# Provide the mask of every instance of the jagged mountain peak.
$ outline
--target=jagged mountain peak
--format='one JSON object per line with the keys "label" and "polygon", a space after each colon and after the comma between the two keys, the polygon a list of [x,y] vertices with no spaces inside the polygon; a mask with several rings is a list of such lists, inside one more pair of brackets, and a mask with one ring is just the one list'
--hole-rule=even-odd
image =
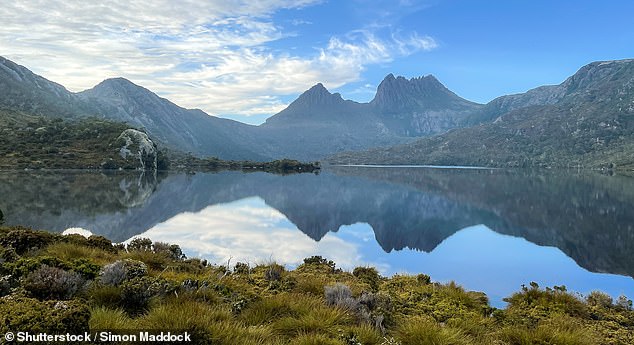
{"label": "jagged mountain peak", "polygon": [[395,77],[392,73],[389,73],[378,86],[376,95],[370,103],[376,107],[384,110],[401,112],[407,110],[433,110],[439,108],[443,108],[453,104],[459,104],[463,106],[467,104],[474,104],[459,97],[444,86],[437,78],[430,74],[425,76],[417,77],[408,79],[402,76]]}

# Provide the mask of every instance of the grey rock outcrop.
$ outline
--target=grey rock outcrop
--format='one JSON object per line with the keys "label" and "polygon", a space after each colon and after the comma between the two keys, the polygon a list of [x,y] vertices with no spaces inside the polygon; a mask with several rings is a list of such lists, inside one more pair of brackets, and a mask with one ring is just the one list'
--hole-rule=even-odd
{"label": "grey rock outcrop", "polygon": [[119,156],[128,162],[138,162],[137,170],[149,170],[156,171],[158,164],[158,151],[155,144],[153,143],[145,133],[134,129],[127,129],[117,138],[117,142],[122,145],[119,149]]}

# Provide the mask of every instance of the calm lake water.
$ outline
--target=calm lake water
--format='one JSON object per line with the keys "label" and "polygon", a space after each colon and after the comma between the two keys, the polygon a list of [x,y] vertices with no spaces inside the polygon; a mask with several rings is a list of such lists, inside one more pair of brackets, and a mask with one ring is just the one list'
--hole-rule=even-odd
{"label": "calm lake water", "polygon": [[534,280],[542,286],[564,285],[582,295],[598,289],[617,297],[622,294],[634,296],[634,177],[595,175],[587,172],[527,171],[514,170],[354,167],[332,167],[318,175],[306,174],[285,176],[262,173],[223,172],[219,173],[172,174],[156,177],[131,173],[63,172],[0,172],[0,207],[8,225],[23,225],[59,232],[79,227],[120,242],[139,236],[180,245],[188,256],[201,256],[215,263],[238,262],[259,263],[273,261],[294,267],[311,255],[322,255],[348,270],[364,265],[376,266],[385,276],[400,273],[427,273],[436,281],[446,282],[453,280],[471,290],[485,291],[495,306],[503,305],[502,299]]}

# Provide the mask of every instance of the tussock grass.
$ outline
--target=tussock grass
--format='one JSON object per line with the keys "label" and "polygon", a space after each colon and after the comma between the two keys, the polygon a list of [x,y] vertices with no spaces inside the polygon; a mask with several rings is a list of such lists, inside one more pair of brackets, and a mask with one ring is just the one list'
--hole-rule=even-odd
{"label": "tussock grass", "polygon": [[272,327],[281,334],[290,337],[308,333],[315,333],[332,335],[336,335],[338,330],[348,325],[354,324],[354,316],[349,312],[339,308],[331,308],[323,306],[313,310],[309,313],[301,315],[297,317],[284,317],[272,323]]}
{"label": "tussock grass", "polygon": [[323,307],[323,302],[319,299],[314,297],[292,293],[284,293],[262,299],[252,304],[240,314],[240,319],[249,325],[255,325],[269,323],[281,318],[286,317],[293,318],[308,314],[317,309]]}
{"label": "tussock grass", "polygon": [[133,322],[131,318],[121,309],[110,309],[106,307],[99,306],[91,309],[91,316],[89,321],[90,329],[97,330],[116,330],[131,329]]}
{"label": "tussock grass", "polygon": [[428,318],[420,317],[413,317],[403,322],[396,330],[396,338],[404,345],[467,345],[476,344],[471,338],[460,330],[449,326],[442,326],[433,320]]}
{"label": "tussock grass", "polygon": [[84,246],[71,243],[65,243],[55,243],[48,246],[44,249],[43,254],[55,257],[65,261],[71,261],[77,259],[89,258],[94,262],[101,265],[114,261],[116,256],[112,253],[98,248]]}
{"label": "tussock grass", "polygon": [[325,335],[319,334],[300,334],[289,343],[292,345],[346,345],[343,341],[336,339],[331,338]]}

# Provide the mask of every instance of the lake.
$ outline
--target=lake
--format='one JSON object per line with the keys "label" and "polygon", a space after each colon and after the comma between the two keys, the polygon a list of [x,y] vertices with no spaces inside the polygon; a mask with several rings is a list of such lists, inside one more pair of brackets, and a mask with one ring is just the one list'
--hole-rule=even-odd
{"label": "lake", "polygon": [[133,237],[148,237],[153,240],[179,244],[189,257],[202,257],[218,264],[245,262],[253,264],[275,261],[292,269],[306,257],[320,255],[332,260],[345,269],[368,265],[376,266],[383,275],[424,273],[441,282],[455,281],[467,289],[486,292],[494,306],[503,306],[502,299],[534,280],[542,286],[565,285],[570,290],[585,294],[599,289],[616,297],[622,294],[634,298],[634,178],[573,171],[533,171],[493,169],[442,169],[415,167],[329,167],[319,175],[309,174],[282,175],[234,172],[151,175],[137,173],[72,171],[0,172],[0,208],[8,225],[23,225],[57,232],[84,229],[117,242],[129,241]]}

